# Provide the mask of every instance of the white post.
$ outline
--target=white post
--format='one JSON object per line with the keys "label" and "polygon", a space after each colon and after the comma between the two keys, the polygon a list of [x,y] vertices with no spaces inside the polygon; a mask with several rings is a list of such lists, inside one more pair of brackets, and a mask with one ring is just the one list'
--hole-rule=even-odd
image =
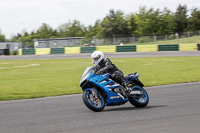
{"label": "white post", "polygon": [[167,35],[165,35],[165,40],[167,40]]}
{"label": "white post", "polygon": [[133,44],[135,44],[135,35],[133,34],[131,34],[133,39]]}
{"label": "white post", "polygon": [[116,40],[115,35],[111,36],[113,37],[113,45],[116,45]]}
{"label": "white post", "polygon": [[154,33],[154,44],[156,44],[157,38],[157,37]]}
{"label": "white post", "polygon": [[177,40],[177,44],[179,44],[179,35],[176,31],[175,35]]}

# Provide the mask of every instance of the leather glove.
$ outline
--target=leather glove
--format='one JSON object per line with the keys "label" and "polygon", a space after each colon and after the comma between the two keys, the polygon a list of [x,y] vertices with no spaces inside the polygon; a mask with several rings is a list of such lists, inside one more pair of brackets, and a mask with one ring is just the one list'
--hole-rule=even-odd
{"label": "leather glove", "polygon": [[98,71],[94,74],[98,75],[102,75],[104,73],[102,71]]}

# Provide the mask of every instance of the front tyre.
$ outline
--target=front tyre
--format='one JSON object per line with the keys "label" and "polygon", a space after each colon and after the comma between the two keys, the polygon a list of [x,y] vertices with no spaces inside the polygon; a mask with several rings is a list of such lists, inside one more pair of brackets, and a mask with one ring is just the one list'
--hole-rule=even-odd
{"label": "front tyre", "polygon": [[105,107],[105,101],[101,94],[98,94],[98,98],[95,98],[90,90],[87,90],[83,92],[82,98],[85,105],[90,109],[96,112],[102,111]]}
{"label": "front tyre", "polygon": [[136,91],[140,91],[140,95],[136,94],[132,95],[134,96],[129,97],[130,100],[128,101],[134,106],[140,108],[147,106],[147,105],[149,102],[149,97],[147,93],[141,86],[137,85],[134,85],[130,87],[133,89],[131,90]]}

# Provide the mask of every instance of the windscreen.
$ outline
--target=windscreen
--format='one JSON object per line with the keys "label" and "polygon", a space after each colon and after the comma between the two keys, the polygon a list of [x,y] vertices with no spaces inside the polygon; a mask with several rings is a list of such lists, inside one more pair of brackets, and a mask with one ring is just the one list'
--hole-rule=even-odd
{"label": "windscreen", "polygon": [[82,76],[81,81],[80,79],[80,84],[86,79],[87,79],[92,72],[94,68],[95,67],[87,67]]}

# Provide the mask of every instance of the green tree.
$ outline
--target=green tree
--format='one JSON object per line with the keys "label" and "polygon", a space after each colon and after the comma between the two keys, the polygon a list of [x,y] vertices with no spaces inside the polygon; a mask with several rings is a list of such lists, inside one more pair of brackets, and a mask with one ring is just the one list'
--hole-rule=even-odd
{"label": "green tree", "polygon": [[14,42],[15,41],[21,41],[21,39],[22,35],[18,33],[17,35],[13,35],[11,39],[9,40],[12,41]]}
{"label": "green tree", "polygon": [[86,30],[85,26],[80,23],[81,22],[77,20],[73,20],[73,22],[71,22],[69,21],[68,23],[60,25],[58,28],[58,33],[57,33],[59,37],[64,37],[62,38],[67,37],[81,37],[85,35]]}
{"label": "green tree", "polygon": [[188,20],[188,31],[193,31],[200,30],[200,10],[196,8],[193,8],[192,11],[191,15]]}
{"label": "green tree", "polygon": [[118,10],[115,12],[114,10],[110,10],[109,14],[104,18],[101,24],[102,28],[101,33],[100,33],[102,37],[111,37],[112,35],[123,36],[130,36],[131,32],[129,28],[128,27],[128,23],[125,19],[124,17],[124,13],[120,10]]}
{"label": "green tree", "polygon": [[155,10],[152,8],[148,9],[144,6],[145,7],[140,7],[139,11],[140,12],[136,14],[136,21],[137,27],[136,34],[142,35],[146,35],[155,34],[159,33],[159,29],[161,25],[161,21],[160,21],[162,18],[161,13],[159,9]]}
{"label": "green tree", "polygon": [[160,25],[159,24],[159,29],[157,33],[160,34],[167,34],[174,33],[176,29],[176,25],[177,26],[175,14],[171,12],[171,11],[166,8],[165,7],[161,14]]}
{"label": "green tree", "polygon": [[128,14],[126,18],[126,19],[128,23],[128,28],[130,29],[131,33],[133,33],[134,34],[136,29],[137,29],[136,19],[136,15],[132,13],[130,14]]}
{"label": "green tree", "polygon": [[53,30],[48,24],[44,23],[43,23],[41,27],[37,30],[36,34],[38,38],[39,39],[50,38],[54,38],[55,36],[54,35],[54,31]]}
{"label": "green tree", "polygon": [[5,42],[6,40],[5,35],[4,35],[0,33],[0,42]]}
{"label": "green tree", "polygon": [[1,30],[0,33],[0,42],[4,42],[7,41],[5,35],[1,33]]}
{"label": "green tree", "polygon": [[171,12],[171,11],[166,8],[162,11],[159,9],[154,10],[153,8],[148,9],[144,6],[142,7],[140,7],[139,12],[135,14],[132,15],[134,19],[135,22],[132,24],[134,28],[134,33],[138,35],[144,35],[161,34],[168,34],[174,32],[176,28],[175,14]]}
{"label": "green tree", "polygon": [[175,14],[176,20],[177,25],[175,31],[178,32],[182,32],[187,30],[188,20],[187,12],[188,14],[187,6],[185,5],[181,6],[183,5],[179,5]]}
{"label": "green tree", "polygon": [[100,37],[100,33],[102,29],[101,24],[101,20],[97,20],[93,26],[92,25],[88,26],[87,33],[86,31],[85,38],[87,38]]}

